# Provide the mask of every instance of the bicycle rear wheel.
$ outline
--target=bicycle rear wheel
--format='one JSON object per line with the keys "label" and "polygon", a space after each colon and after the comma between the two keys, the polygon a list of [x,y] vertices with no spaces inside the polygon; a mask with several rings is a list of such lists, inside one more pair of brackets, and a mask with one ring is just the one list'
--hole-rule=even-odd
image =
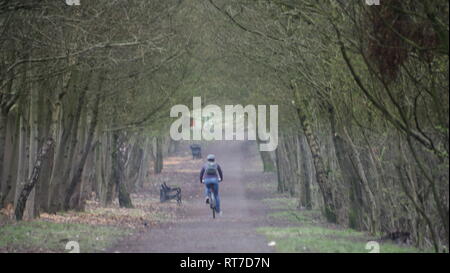
{"label": "bicycle rear wheel", "polygon": [[214,193],[210,192],[210,207],[212,211],[213,217],[214,218],[215,218],[216,208],[216,202],[215,198]]}

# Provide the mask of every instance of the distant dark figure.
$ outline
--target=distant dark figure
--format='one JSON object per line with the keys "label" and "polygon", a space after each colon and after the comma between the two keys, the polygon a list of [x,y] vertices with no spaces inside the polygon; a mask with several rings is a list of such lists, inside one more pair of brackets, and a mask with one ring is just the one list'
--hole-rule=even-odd
{"label": "distant dark figure", "polygon": [[190,146],[191,150],[193,159],[201,159],[202,157],[201,150],[201,146],[197,144],[193,144],[191,145]]}

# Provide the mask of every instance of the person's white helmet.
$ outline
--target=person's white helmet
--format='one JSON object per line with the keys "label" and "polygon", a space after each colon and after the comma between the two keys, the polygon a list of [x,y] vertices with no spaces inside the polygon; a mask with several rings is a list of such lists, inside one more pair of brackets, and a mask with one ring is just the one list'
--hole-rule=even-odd
{"label": "person's white helmet", "polygon": [[207,156],[207,160],[210,161],[215,161],[215,155],[214,154],[210,154]]}

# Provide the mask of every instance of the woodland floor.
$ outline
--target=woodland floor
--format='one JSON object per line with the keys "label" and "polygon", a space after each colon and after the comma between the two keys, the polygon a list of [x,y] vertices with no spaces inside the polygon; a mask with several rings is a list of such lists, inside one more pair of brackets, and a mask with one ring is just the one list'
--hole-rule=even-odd
{"label": "woodland floor", "polygon": [[[366,248],[366,243],[374,239],[366,234],[328,224],[323,219],[318,211],[297,210],[297,199],[276,193],[276,174],[262,173],[257,153],[251,152],[239,142],[212,143],[203,148],[203,156],[214,152],[224,172],[224,180],[220,185],[223,216],[212,219],[211,212],[204,202],[203,187],[199,182],[199,171],[203,163],[201,160],[193,160],[187,146],[182,147],[180,154],[165,159],[163,173],[156,175],[151,175],[143,190],[132,196],[135,209],[120,209],[117,204],[104,209],[95,201],[89,201],[85,212],[71,212],[54,215],[43,214],[40,219],[18,223],[0,223],[0,252],[67,252],[65,246],[68,241],[78,241],[81,252],[256,252],[369,252]],[[178,186],[182,188],[183,203],[179,207],[175,201],[159,203],[159,185],[164,181],[170,186]],[[409,246],[400,246],[389,242],[381,244],[380,252],[417,252],[418,250]]]}

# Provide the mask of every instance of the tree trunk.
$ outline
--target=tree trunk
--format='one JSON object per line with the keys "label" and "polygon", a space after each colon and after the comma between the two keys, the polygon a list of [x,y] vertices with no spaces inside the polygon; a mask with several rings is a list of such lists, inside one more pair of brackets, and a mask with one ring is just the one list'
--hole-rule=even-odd
{"label": "tree trunk", "polygon": [[[61,140],[58,144],[55,168],[54,168],[51,181],[52,189],[50,211],[54,213],[59,210],[63,209],[67,184],[73,172],[73,163],[78,141],[78,131],[80,120],[85,104],[86,94],[92,78],[92,71],[90,71],[83,73],[77,70],[74,70],[70,79],[71,83],[71,88],[67,91],[73,91],[65,96],[64,108],[63,109],[65,115],[62,116],[62,133]],[[80,81],[84,83],[82,88],[79,87]],[[82,76],[88,76],[85,78]]]}
{"label": "tree trunk", "polygon": [[16,220],[22,220],[24,211],[28,196],[30,194],[39,178],[40,171],[43,163],[47,157],[48,152],[51,148],[53,144],[53,139],[49,138],[43,145],[40,151],[37,156],[31,175],[28,181],[24,185],[23,189],[21,191],[16,204],[15,212]]}
{"label": "tree trunk", "polygon": [[299,136],[299,158],[301,165],[300,194],[299,196],[300,200],[299,205],[309,210],[313,209],[312,208],[312,203],[311,188],[310,184],[312,172],[309,167],[306,146],[306,141],[304,135]]}
{"label": "tree trunk", "polygon": [[[5,160],[4,161],[5,149],[6,140],[7,124],[7,114],[0,110],[0,201],[3,199],[1,195],[2,195],[3,190],[2,189],[3,173],[3,169]],[[0,205],[0,209],[2,205],[2,203],[1,202]]]}
{"label": "tree trunk", "polygon": [[[146,179],[149,167],[149,156],[150,150],[148,146],[149,146],[149,140],[147,137],[144,139],[143,148],[143,158],[141,162],[141,165],[139,169],[139,172],[137,184],[139,189],[143,189],[145,180]],[[177,143],[177,142],[178,141],[174,142]]]}
{"label": "tree trunk", "polygon": [[19,124],[18,147],[18,156],[17,160],[18,162],[16,179],[15,198],[14,196],[15,203],[16,208],[17,204],[22,188],[24,187],[24,184],[27,180],[28,174],[27,153],[28,150],[27,133],[28,135],[26,123],[24,119],[23,115],[19,115],[18,120],[19,118]]}
{"label": "tree trunk", "polygon": [[351,162],[351,158],[350,154],[352,150],[350,146],[345,139],[341,137],[341,132],[337,128],[337,121],[333,106],[329,105],[329,109],[331,129],[333,137],[332,137],[335,148],[336,155],[341,173],[343,181],[349,185],[349,193],[350,207],[348,213],[349,227],[358,230],[363,230],[363,210],[364,205],[358,174]]}
{"label": "tree trunk", "polygon": [[286,190],[286,183],[284,163],[284,158],[283,160],[284,155],[283,151],[284,151],[283,145],[281,145],[284,141],[284,137],[280,137],[279,140],[279,144],[276,150],[275,151],[276,157],[277,177],[277,189],[278,193],[284,193]]}
{"label": "tree trunk", "polygon": [[127,158],[126,154],[128,149],[128,148],[120,132],[114,132],[113,135],[114,150],[112,154],[112,162],[113,166],[112,173],[112,179],[116,185],[118,191],[118,195],[119,203],[120,207],[129,208],[133,208],[132,201],[126,186],[125,179],[125,166]]}
{"label": "tree trunk", "polygon": [[369,230],[370,234],[375,234],[378,228],[378,224],[377,205],[372,191],[369,186],[369,184],[363,165],[361,161],[359,152],[353,143],[351,138],[349,134],[345,131],[346,136],[352,150],[351,156],[351,160],[356,170],[364,193],[366,197],[367,201],[366,207],[368,211],[370,223]]}
{"label": "tree trunk", "polygon": [[328,172],[325,168],[325,164],[321,155],[320,148],[316,137],[313,132],[310,124],[302,108],[298,106],[297,111],[301,125],[305,135],[312,155],[315,168],[316,172],[316,180],[318,184],[323,198],[324,204],[324,213],[327,220],[333,223],[337,223],[337,215],[336,208],[334,203],[333,194],[330,183],[329,178]]}
{"label": "tree trunk", "polygon": [[85,144],[81,157],[78,163],[73,176],[66,191],[64,202],[64,209],[67,210],[70,208],[70,201],[77,187],[80,184],[86,160],[88,156],[91,151],[94,138],[95,130],[97,125],[98,119],[99,105],[100,97],[100,93],[97,93],[94,104],[93,109],[92,117],[89,130],[88,131],[88,137]]}
{"label": "tree trunk", "polygon": [[[31,177],[32,173],[34,170],[33,166],[34,166],[37,159],[38,147],[38,95],[34,85],[32,83],[32,87],[30,91],[29,114],[29,139],[28,176],[26,177]],[[36,187],[33,187],[32,191],[28,195],[25,211],[26,218],[31,219],[38,217],[36,209],[35,211],[36,193]]]}
{"label": "tree trunk", "polygon": [[[8,126],[8,117],[10,110],[16,102],[20,96],[11,96],[13,84],[13,79],[11,78],[5,88],[0,93],[0,208],[3,206],[2,202],[6,199],[8,194],[4,192],[11,190],[3,183],[3,179],[5,174],[5,167],[4,163],[7,159],[5,158],[6,146],[6,139],[8,131],[7,124]],[[24,66],[23,79],[25,79],[26,75],[26,69]],[[14,77],[13,72],[10,77]],[[5,176],[9,178],[9,173]],[[0,84],[4,82],[0,80]]]}
{"label": "tree trunk", "polygon": [[158,136],[157,138],[156,136],[156,143],[155,141],[156,149],[154,169],[154,173],[157,174],[161,173],[163,168],[163,147],[162,137]]}
{"label": "tree trunk", "polygon": [[[103,154],[104,159],[103,172],[103,176],[106,183],[106,188],[105,205],[111,205],[113,201],[115,195],[116,189],[116,184],[113,178],[114,170],[115,166],[114,164],[115,162],[114,157],[116,152],[115,143],[113,137],[111,133],[106,133],[106,144],[106,148]],[[108,157],[106,153],[110,154]],[[111,155],[109,152],[112,150]]]}
{"label": "tree trunk", "polygon": [[[10,203],[14,203],[17,183],[18,166],[19,164],[18,159],[19,153],[20,131],[20,115],[15,114],[8,117],[8,127],[7,131],[10,133],[7,136],[7,142],[12,144],[11,150],[9,154],[5,154],[4,156],[7,156],[8,160],[6,161],[6,165],[4,165],[5,171],[2,178],[1,183],[3,184],[2,189],[2,197],[0,200],[0,208],[2,205],[4,206]],[[4,151],[7,152],[7,149]]]}
{"label": "tree trunk", "polygon": [[[275,167],[275,163],[272,157],[270,152],[266,151],[263,151],[259,150],[260,155],[263,165],[263,172],[272,172],[276,171]],[[262,142],[257,136],[257,143],[259,147]]]}

